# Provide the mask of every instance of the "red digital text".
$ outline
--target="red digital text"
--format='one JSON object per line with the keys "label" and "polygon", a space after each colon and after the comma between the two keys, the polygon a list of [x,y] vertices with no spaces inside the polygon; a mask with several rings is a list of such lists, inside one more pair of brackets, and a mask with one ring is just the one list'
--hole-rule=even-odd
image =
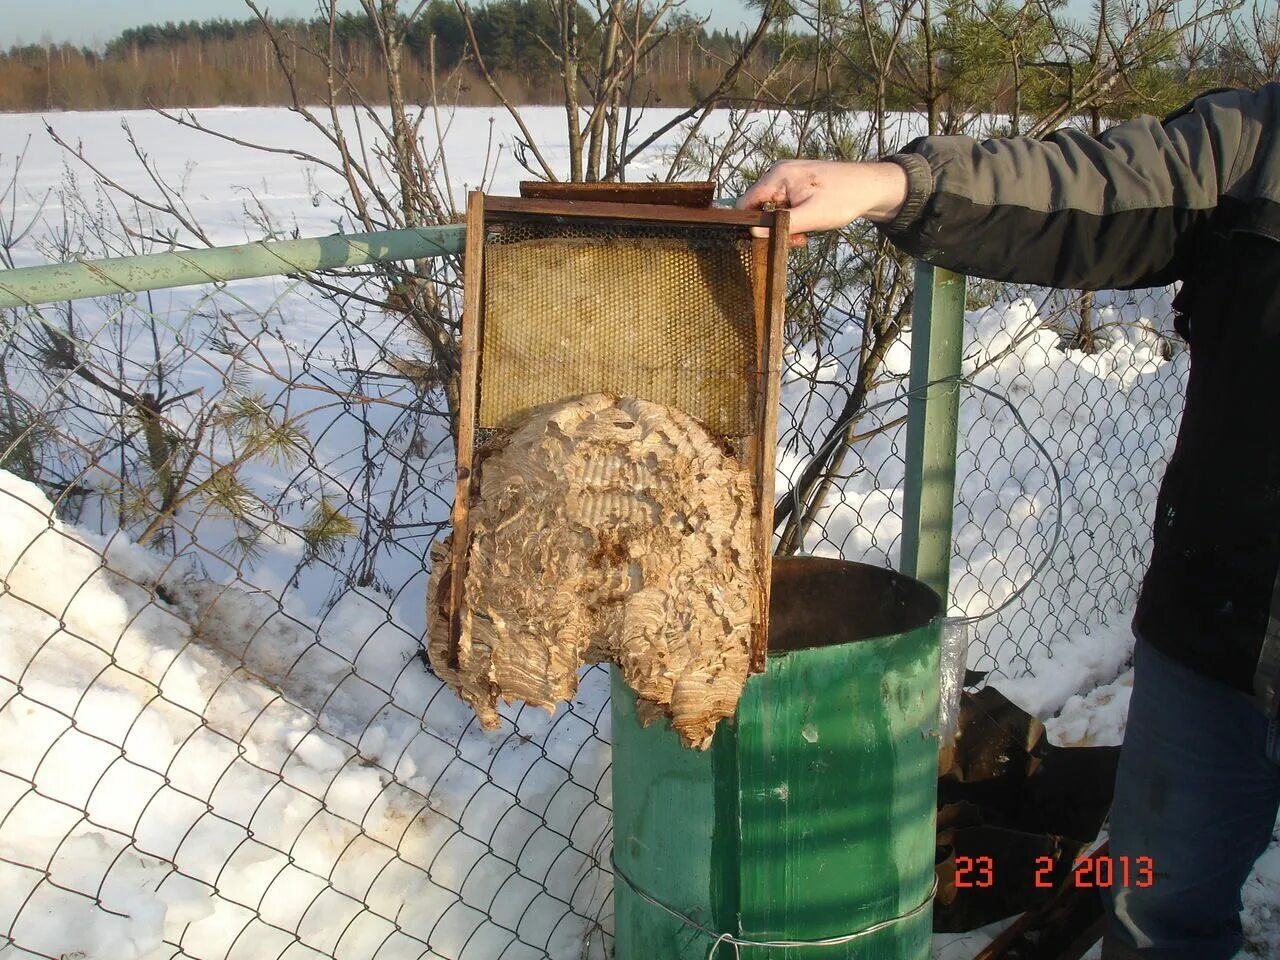
{"label": "red digital text", "polygon": [[[1154,884],[1154,864],[1151,857],[1112,856],[1103,854],[1077,858],[1072,865],[1072,879],[1076,888],[1149,887]],[[994,858],[987,856],[955,856],[956,889],[989,888],[995,885],[997,868]],[[1035,888],[1050,889],[1056,885],[1053,878],[1057,861],[1053,857],[1044,856],[1036,859],[1033,880]]]}

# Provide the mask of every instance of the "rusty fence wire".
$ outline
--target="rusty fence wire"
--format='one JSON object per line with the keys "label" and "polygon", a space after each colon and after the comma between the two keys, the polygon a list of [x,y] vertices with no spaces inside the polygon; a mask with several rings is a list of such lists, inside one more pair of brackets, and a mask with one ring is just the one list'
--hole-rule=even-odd
{"label": "rusty fence wire", "polygon": [[[437,958],[604,957],[610,953],[610,743],[607,671],[589,667],[575,699],[552,714],[511,704],[502,730],[490,734],[430,672],[421,653],[428,545],[444,532],[453,488],[449,413],[439,377],[393,304],[359,285],[277,279],[121,296],[0,312],[0,889],[0,956],[55,958]],[[952,613],[976,617],[1024,589],[999,615],[979,623],[969,666],[1011,676],[1034,669],[1038,651],[1126,614],[1143,567],[1154,492],[1176,428],[1186,354],[1169,333],[1166,292],[1077,295],[973,285],[967,323],[965,374],[1013,400],[1062,473],[1064,501],[1056,504],[1046,463],[1007,410],[972,390],[964,395],[960,423]],[[888,356],[857,438],[831,478],[831,494],[800,546],[801,551],[895,565],[900,550],[907,337]],[[794,479],[843,407],[861,336],[854,321],[788,347],[779,471]]]}

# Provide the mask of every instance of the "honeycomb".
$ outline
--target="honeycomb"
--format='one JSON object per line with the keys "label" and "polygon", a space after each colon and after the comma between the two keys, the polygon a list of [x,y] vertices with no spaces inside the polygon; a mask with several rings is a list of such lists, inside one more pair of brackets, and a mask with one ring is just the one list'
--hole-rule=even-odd
{"label": "honeycomb", "polygon": [[591,392],[634,397],[676,408],[694,417],[721,437],[742,437],[755,431],[757,339],[749,238],[721,229],[619,224],[575,224],[517,221],[490,226],[486,234],[484,303],[478,420],[479,428],[495,428],[535,406]]}

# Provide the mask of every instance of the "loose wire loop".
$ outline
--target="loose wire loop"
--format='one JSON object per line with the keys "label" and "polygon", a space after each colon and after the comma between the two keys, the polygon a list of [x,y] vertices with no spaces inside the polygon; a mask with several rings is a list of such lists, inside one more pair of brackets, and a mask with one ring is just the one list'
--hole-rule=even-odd
{"label": "loose wire loop", "polygon": [[922,902],[907,912],[850,933],[834,937],[812,940],[781,940],[759,941],[740,938],[728,933],[719,933],[704,926],[682,912],[661,901],[637,885],[619,866],[611,852],[610,861],[615,877],[621,879],[628,888],[645,902],[664,911],[683,925],[691,928],[714,940],[708,950],[706,960],[716,960],[720,947],[726,944],[732,946],[735,960],[741,957],[740,948],[802,949],[841,946],[916,917],[932,906],[938,887],[936,873],[928,893]]}
{"label": "loose wire loop", "polygon": [[[827,454],[836,445],[844,442],[843,432],[848,425],[867,412],[894,405],[921,395],[933,387],[952,383],[972,389],[1001,403],[1009,409],[1019,427],[1045,462],[1054,480],[1054,529],[1052,539],[1043,557],[1026,581],[1002,601],[979,615],[943,618],[947,624],[960,625],[976,624],[996,616],[1013,604],[1036,582],[1051,562],[1063,536],[1062,502],[1062,475],[1046,446],[1033,433],[1015,403],[1003,393],[975,383],[969,376],[961,374],[939,378],[876,403],[863,406],[849,416],[832,427],[827,440],[814,451],[812,458],[817,459]],[[801,514],[807,512],[809,504],[804,504]]]}

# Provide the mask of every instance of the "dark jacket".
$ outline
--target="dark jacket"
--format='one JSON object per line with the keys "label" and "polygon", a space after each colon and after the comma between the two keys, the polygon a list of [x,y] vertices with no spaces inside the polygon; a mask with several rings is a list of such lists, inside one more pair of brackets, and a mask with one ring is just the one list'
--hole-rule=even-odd
{"label": "dark jacket", "polygon": [[1280,595],[1280,307],[1280,85],[1204,95],[1162,122],[1148,116],[1124,123],[1095,138],[1077,131],[1061,131],[1042,139],[919,138],[892,159],[907,169],[910,185],[906,207],[884,231],[901,247],[924,260],[966,274],[1002,280],[1084,289],[1133,288],[1183,282],[1174,302],[1176,328],[1190,342],[1190,371],[1179,437],[1158,497],[1151,563],[1143,583],[1133,627],[1152,644],[1201,673],[1258,696],[1267,710],[1274,710],[1280,683],[1280,612],[1272,601]]}

